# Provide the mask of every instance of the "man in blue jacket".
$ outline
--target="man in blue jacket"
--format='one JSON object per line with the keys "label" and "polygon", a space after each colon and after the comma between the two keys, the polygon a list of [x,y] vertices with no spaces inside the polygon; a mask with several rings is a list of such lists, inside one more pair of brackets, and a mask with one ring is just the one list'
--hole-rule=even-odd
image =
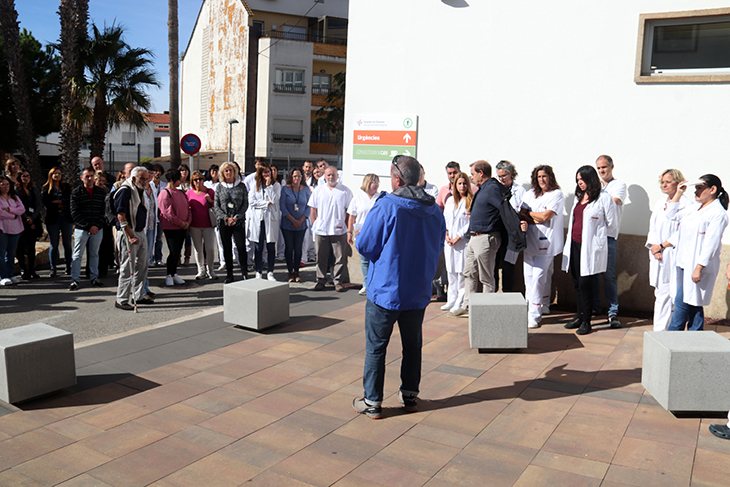
{"label": "man in blue jacket", "polygon": [[357,239],[357,250],[370,261],[366,284],[368,298],[365,319],[366,341],[366,354],[363,379],[364,397],[352,400],[355,411],[374,419],[382,418],[382,408],[386,350],[395,322],[399,325],[402,345],[401,381],[399,400],[408,412],[416,411],[421,372],[422,325],[425,309],[431,300],[432,282],[445,237],[445,221],[442,213],[434,198],[417,185],[420,177],[420,165],[416,159],[406,156],[395,156],[390,169],[393,194],[382,193],[374,204]]}

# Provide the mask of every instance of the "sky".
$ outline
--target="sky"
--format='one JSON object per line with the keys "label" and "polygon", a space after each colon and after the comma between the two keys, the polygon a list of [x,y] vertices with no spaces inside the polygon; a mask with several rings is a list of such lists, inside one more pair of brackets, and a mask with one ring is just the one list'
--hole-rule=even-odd
{"label": "sky", "polygon": [[[92,22],[101,28],[105,24],[110,25],[115,22],[125,27],[125,40],[130,46],[149,49],[154,55],[153,62],[157,78],[161,85],[160,89],[152,88],[149,93],[153,103],[152,112],[159,113],[169,109],[168,80],[168,58],[167,35],[168,2],[164,0],[89,0],[89,26]],[[58,41],[60,34],[60,21],[58,15],[59,0],[14,0],[21,31],[25,27],[44,45]],[[178,0],[179,36],[179,47],[181,56],[185,50],[203,0]]]}

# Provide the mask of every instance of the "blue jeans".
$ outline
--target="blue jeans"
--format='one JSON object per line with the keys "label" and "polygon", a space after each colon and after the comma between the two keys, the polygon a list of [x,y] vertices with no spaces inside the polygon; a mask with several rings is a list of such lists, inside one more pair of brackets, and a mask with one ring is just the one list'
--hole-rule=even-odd
{"label": "blue jeans", "polygon": [[1,231],[0,232],[0,279],[10,278],[13,277],[15,261],[15,253],[20,234],[7,234]]}
{"label": "blue jeans", "polygon": [[369,266],[370,261],[361,254],[360,253],[361,267],[361,268],[363,276],[363,287],[367,287],[367,281]]}
{"label": "blue jeans", "polygon": [[678,275],[679,283],[674,303],[674,311],[672,315],[671,321],[667,329],[669,331],[684,331],[685,325],[689,325],[688,331],[699,331],[703,330],[704,320],[704,311],[702,306],[695,306],[684,303],[683,298],[683,278],[684,270],[678,267]]}
{"label": "blue jeans", "polygon": [[370,405],[380,405],[383,400],[383,394],[386,358],[386,351],[393,330],[394,322],[398,322],[402,342],[401,383],[400,390],[405,394],[418,394],[421,374],[422,325],[425,309],[401,311],[385,309],[375,304],[368,299],[366,305],[365,323],[366,339],[366,353],[363,378],[364,397]]}
{"label": "blue jeans", "polygon": [[146,234],[148,249],[148,262],[152,262],[154,259],[154,255],[155,233],[155,229],[150,230],[146,230]]}
{"label": "blue jeans", "polygon": [[285,244],[285,257],[287,268],[289,272],[298,272],[302,254],[302,244],[306,233],[306,229],[295,230],[285,229],[281,229]]}
{"label": "blue jeans", "polygon": [[[609,307],[607,316],[617,316],[619,308],[618,297],[618,290],[616,274],[617,242],[615,238],[607,237],[608,256],[607,263],[607,268],[605,272],[601,274],[603,282],[604,291],[604,295]],[[601,310],[600,287],[596,287],[593,303],[593,307],[595,311]]]}
{"label": "blue jeans", "polygon": [[89,244],[88,249],[89,250],[87,258],[89,262],[90,278],[92,280],[98,278],[99,274],[98,270],[99,254],[99,250],[103,237],[103,229],[101,229],[94,235],[90,235],[88,231],[80,229],[74,229],[74,245],[73,258],[71,268],[71,277],[73,281],[80,281],[81,260],[88,241]]}
{"label": "blue jeans", "polygon": [[62,241],[64,249],[65,262],[67,270],[70,270],[72,259],[72,238],[73,226],[71,222],[67,220],[63,214],[59,214],[56,224],[47,224],[46,228],[49,238],[50,247],[49,258],[51,270],[57,270],[59,263],[59,233],[62,237]]}
{"label": "blue jeans", "polygon": [[160,223],[158,218],[156,236],[154,247],[154,259],[158,262],[162,262],[162,254],[163,246],[162,241],[163,231]]}

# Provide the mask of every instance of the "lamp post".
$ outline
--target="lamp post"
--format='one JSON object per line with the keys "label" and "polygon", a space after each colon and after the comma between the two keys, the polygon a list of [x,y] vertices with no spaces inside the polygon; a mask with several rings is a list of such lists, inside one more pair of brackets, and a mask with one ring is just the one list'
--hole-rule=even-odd
{"label": "lamp post", "polygon": [[232,161],[232,125],[235,124],[239,123],[238,120],[232,118],[228,120],[229,127],[229,131],[228,152],[228,161]]}

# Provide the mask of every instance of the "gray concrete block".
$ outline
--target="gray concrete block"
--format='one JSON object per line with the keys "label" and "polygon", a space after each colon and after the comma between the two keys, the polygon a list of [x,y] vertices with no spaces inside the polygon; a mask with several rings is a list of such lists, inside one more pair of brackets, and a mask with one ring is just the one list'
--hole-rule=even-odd
{"label": "gray concrete block", "polygon": [[521,293],[475,293],[470,295],[469,302],[469,335],[471,348],[489,349],[527,348],[528,337],[527,318],[527,303]]}
{"label": "gray concrete block", "polygon": [[37,323],[0,331],[0,399],[10,403],[16,403],[76,385],[76,376],[73,334],[42,323]]}
{"label": "gray concrete block", "polygon": [[260,279],[251,279],[224,285],[224,321],[250,329],[261,330],[289,320],[289,283],[276,282]]}
{"label": "gray concrete block", "polygon": [[643,356],[642,385],[662,407],[670,411],[730,411],[730,387],[727,387],[727,379],[730,375],[730,341],[713,331],[666,331],[664,332],[645,332],[644,337]]}

